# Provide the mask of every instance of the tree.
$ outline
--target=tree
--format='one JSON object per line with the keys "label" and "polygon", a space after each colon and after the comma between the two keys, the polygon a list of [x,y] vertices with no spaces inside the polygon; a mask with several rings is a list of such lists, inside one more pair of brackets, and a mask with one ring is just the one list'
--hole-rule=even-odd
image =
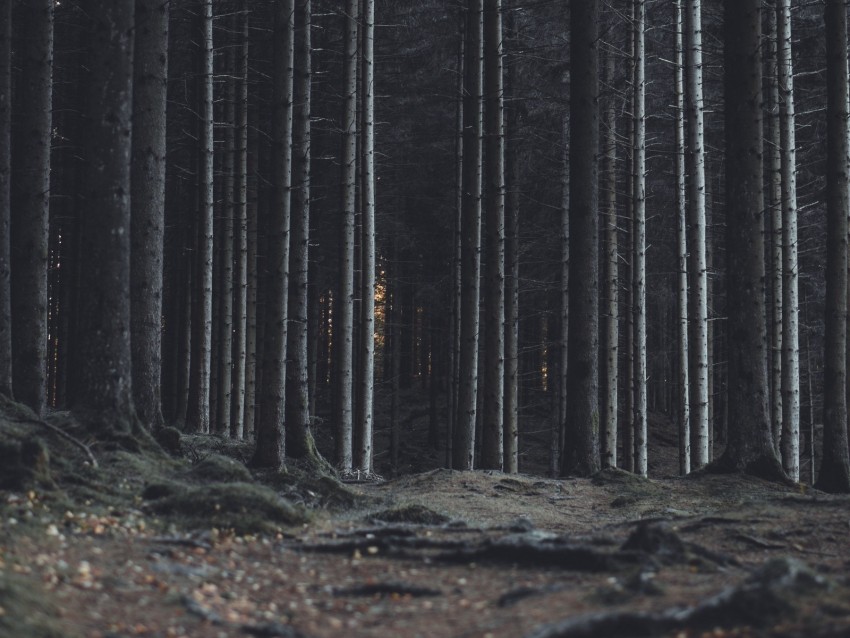
{"label": "tree", "polygon": [[570,242],[568,358],[567,362],[568,404],[565,440],[561,466],[561,474],[589,475],[599,470],[598,343],[598,214],[597,163],[599,119],[596,103],[598,92],[598,0],[570,3],[571,34],[570,49],[571,62],[570,165]]}
{"label": "tree", "polygon": [[198,139],[198,208],[195,239],[196,251],[192,295],[192,317],[191,360],[187,429],[191,432],[208,433],[210,429],[210,383],[212,336],[213,235],[213,142],[214,138],[213,91],[213,0],[201,0],[200,12],[198,19],[200,41],[197,101],[199,108]]}
{"label": "tree", "polygon": [[463,202],[461,225],[461,270],[462,292],[460,328],[459,383],[452,455],[452,466],[456,469],[469,470],[473,468],[478,378],[478,347],[480,280],[482,159],[483,31],[483,0],[468,0],[465,20],[464,84],[463,99],[463,178],[462,182]]}
{"label": "tree", "polygon": [[783,330],[782,343],[781,385],[782,393],[782,424],[781,447],[783,466],[791,480],[799,481],[800,399],[799,324],[799,295],[798,290],[799,270],[797,256],[797,199],[796,122],[794,96],[790,0],[777,0],[777,19],[778,81],[780,97],[780,137],[782,197],[782,267],[783,277],[782,326]]}
{"label": "tree", "polygon": [[116,3],[109,0],[84,0],[81,4],[89,22],[86,39],[84,76],[87,88],[84,109],[86,138],[82,179],[86,210],[81,219],[80,246],[83,258],[80,265],[86,303],[80,306],[77,328],[82,351],[78,401],[74,411],[106,437],[131,433],[136,425],[132,400],[130,334],[130,230],[131,156],[134,5],[130,3]]}
{"label": "tree", "polygon": [[481,467],[502,470],[504,458],[504,392],[505,352],[505,165],[502,7],[500,0],[484,0],[484,123],[485,155],[486,253],[485,323],[488,327],[485,337],[484,404]]}
{"label": "tree", "polygon": [[646,279],[646,111],[645,46],[646,12],[645,0],[634,0],[636,9],[635,32],[635,63],[634,108],[633,112],[635,137],[633,171],[633,227],[632,284],[633,288],[632,309],[634,317],[634,375],[635,391],[634,418],[635,472],[643,476],[647,476],[647,374]]}
{"label": "tree", "polygon": [[135,5],[132,160],[131,165],[131,279],[130,284],[131,306],[130,338],[132,350],[133,397],[137,415],[146,427],[158,430],[163,424],[161,392],[163,263],[165,198],[166,114],[169,4],[158,0],[136,0]]}
{"label": "tree", "polygon": [[763,147],[761,102],[762,92],[760,0],[726,0],[724,17],[726,117],[727,249],[728,383],[729,434],[726,450],[710,467],[715,471],[741,471],[768,478],[780,479],[784,477],[773,445],[768,404],[767,361],[767,341],[765,317],[765,294],[763,179],[762,153]]}
{"label": "tree", "polygon": [[684,18],[682,0],[676,0],[676,63],[675,68],[676,116],[676,202],[677,224],[677,314],[676,319],[677,333],[678,405],[677,415],[679,422],[679,467],[681,476],[690,473],[691,463],[690,404],[688,318],[688,266],[687,225],[686,166],[684,78],[685,73],[684,36]]}
{"label": "tree", "polygon": [[11,122],[11,86],[12,0],[0,0],[0,394],[12,397],[12,334],[10,292],[10,243],[9,239],[10,209],[10,188],[11,166],[10,162]]}
{"label": "tree", "polygon": [[848,126],[848,77],[846,8],[843,0],[827,0],[825,16],[827,63],[827,187],[826,194],[827,216],[827,260],[826,267],[824,385],[824,436],[822,461],[816,487],[829,492],[850,492],[850,453],[848,447],[846,381],[846,349],[848,238],[848,208],[850,204],[850,143]]}
{"label": "tree", "polygon": [[251,465],[278,469],[283,465],[285,454],[285,433],[284,429],[289,268],[289,242],[291,203],[292,169],[294,34],[295,0],[280,0],[274,5],[273,118],[272,150],[273,158],[273,197],[267,249],[266,324],[259,419],[256,425],[256,446]]}
{"label": "tree", "polygon": [[289,315],[287,376],[286,387],[286,447],[291,457],[302,458],[310,456],[314,448],[310,434],[308,332],[309,284],[309,241],[311,188],[310,177],[311,155],[311,79],[312,75],[311,52],[311,0],[299,0],[296,6],[295,66],[293,143],[294,165],[291,231]]}
{"label": "tree", "polygon": [[46,406],[48,209],[50,189],[50,155],[52,120],[51,102],[52,96],[53,32],[54,0],[38,0],[17,3],[13,18],[18,45],[15,49],[16,76],[13,108],[12,155],[10,240],[11,246],[11,295],[13,378],[13,391],[16,399],[41,414]]}
{"label": "tree", "polygon": [[700,0],[687,0],[685,13],[687,98],[685,102],[688,122],[688,153],[690,182],[688,212],[690,224],[690,265],[688,274],[690,279],[690,319],[692,331],[689,341],[691,352],[690,376],[691,388],[690,411],[692,468],[697,469],[708,463],[710,455],[709,440],[708,287],[708,272],[706,250],[706,195],[703,79],[702,42],[702,13]]}
{"label": "tree", "polygon": [[363,126],[361,145],[361,176],[363,208],[361,212],[361,249],[360,334],[357,413],[356,418],[356,439],[359,443],[357,467],[368,474],[372,473],[373,455],[373,417],[375,326],[375,218],[374,105],[374,28],[375,0],[362,0],[362,68],[361,89]]}
{"label": "tree", "polygon": [[358,14],[359,0],[347,0],[345,7],[345,30],[343,72],[343,83],[344,106],[342,125],[342,156],[341,160],[342,214],[340,231],[339,275],[337,293],[334,300],[334,321],[333,332],[335,372],[334,401],[334,420],[337,429],[336,446],[336,459],[339,470],[349,473],[353,467],[352,447],[353,423],[353,349],[354,327],[353,315],[354,303],[354,250],[357,154],[357,104]]}

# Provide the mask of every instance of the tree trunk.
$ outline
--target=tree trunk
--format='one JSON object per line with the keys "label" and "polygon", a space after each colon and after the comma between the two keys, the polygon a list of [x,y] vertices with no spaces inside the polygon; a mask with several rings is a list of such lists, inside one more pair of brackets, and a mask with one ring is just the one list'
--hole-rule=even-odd
{"label": "tree trunk", "polygon": [[568,358],[567,362],[568,406],[561,471],[562,475],[576,474],[587,476],[599,470],[598,343],[598,176],[597,163],[599,118],[596,103],[598,95],[598,0],[570,3],[571,35],[570,51],[572,74],[571,82],[570,153],[570,244]]}
{"label": "tree trunk", "polygon": [[684,14],[681,0],[676,0],[676,57],[675,78],[676,100],[676,161],[677,261],[678,266],[677,281],[677,313],[676,318],[677,348],[678,396],[679,468],[681,476],[688,474],[691,468],[690,393],[688,358],[689,349],[688,336],[688,267],[686,175],[684,72],[685,63],[684,46]]}
{"label": "tree trunk", "polygon": [[273,200],[268,229],[268,275],[266,289],[266,330],[263,343],[264,357],[259,418],[256,425],[256,447],[251,465],[276,469],[283,466],[285,455],[285,398],[290,226],[292,174],[294,33],[294,18],[295,0],[280,0],[274,6],[273,116],[273,178]]}
{"label": "tree trunk", "polygon": [[195,273],[193,277],[192,342],[190,385],[187,427],[189,432],[208,433],[210,428],[210,381],[212,334],[213,218],[213,152],[214,130],[213,101],[213,0],[201,0],[199,20],[200,50],[198,103],[200,120],[198,140],[199,152],[198,188],[198,214],[196,232],[196,250]]}
{"label": "tree trunk", "polygon": [[258,322],[262,320],[258,304],[259,281],[260,275],[258,265],[258,182],[257,169],[259,148],[257,126],[248,127],[247,182],[247,294],[246,302],[247,314],[245,393],[243,437],[250,440],[254,437],[257,412],[256,406],[258,373],[260,366],[258,351]]}
{"label": "tree trunk", "polygon": [[634,116],[635,124],[633,207],[634,226],[633,241],[633,297],[632,310],[634,317],[634,367],[635,397],[634,414],[635,473],[647,476],[647,360],[646,291],[646,124],[645,95],[646,91],[645,68],[645,27],[646,15],[645,0],[634,0],[636,7],[636,20],[634,24],[636,42],[635,53]]}
{"label": "tree trunk", "polygon": [[782,457],[784,470],[792,480],[800,481],[800,372],[799,349],[799,311],[797,243],[796,124],[794,98],[790,0],[777,0],[778,81],[780,96],[780,135],[782,198],[782,226],[783,294],[781,387],[782,397]]}
{"label": "tree trunk", "polygon": [[723,456],[711,465],[714,471],[742,471],[767,478],[780,479],[784,476],[773,446],[768,403],[764,243],[762,103],[761,30],[761,0],[726,0],[724,28],[725,44],[727,222],[727,292],[728,331],[727,344],[728,369],[727,390],[729,415],[728,442]]}
{"label": "tree trunk", "polygon": [[311,79],[312,75],[311,40],[312,0],[298,0],[296,7],[296,31],[295,36],[296,58],[294,96],[295,104],[293,138],[294,168],[291,237],[288,349],[286,396],[287,449],[293,458],[305,458],[312,454],[313,448],[310,424],[308,336],[309,306],[309,238],[311,191],[310,173],[311,163]]}
{"label": "tree trunk", "polygon": [[12,357],[13,392],[17,400],[41,414],[46,405],[47,287],[48,231],[48,203],[50,191],[50,156],[52,121],[51,110],[53,53],[53,0],[35,0],[17,3],[13,19],[15,26],[15,65],[19,70],[15,79],[14,108],[15,125],[12,131],[12,159],[10,239],[11,251],[11,315],[13,319]]}
{"label": "tree trunk", "polygon": [[345,11],[345,37],[343,71],[344,93],[344,107],[342,119],[342,156],[341,160],[342,208],[342,218],[340,226],[340,248],[338,288],[334,300],[333,344],[335,373],[334,394],[334,422],[337,428],[336,445],[336,460],[338,468],[344,473],[353,471],[353,397],[354,277],[354,253],[357,162],[357,105],[358,15],[359,0],[346,0]]}
{"label": "tree trunk", "polygon": [[846,367],[847,269],[848,261],[847,248],[850,165],[850,143],[848,139],[848,78],[846,9],[843,0],[827,0],[825,15],[827,66],[827,184],[826,193],[827,215],[827,261],[826,265],[824,385],[824,429],[823,456],[816,487],[829,492],[850,492],[850,460],[848,453],[846,382]]}
{"label": "tree trunk", "polygon": [[162,353],[162,312],[166,144],[166,103],[169,5],[157,0],[135,0],[135,19],[132,164],[131,175],[131,329],[133,396],[137,414],[143,425],[155,430],[163,426],[161,391]]}
{"label": "tree trunk", "polygon": [[361,148],[362,160],[361,178],[363,204],[361,214],[361,253],[360,330],[357,414],[355,425],[359,447],[356,466],[368,475],[373,471],[373,427],[375,295],[375,200],[374,123],[374,26],[375,0],[363,0],[362,25],[362,103],[363,127]]}
{"label": "tree trunk", "polygon": [[12,349],[10,289],[10,241],[9,237],[11,209],[10,204],[11,161],[11,76],[12,8],[13,0],[0,0],[0,394],[12,398]]}
{"label": "tree trunk", "polygon": [[[559,217],[559,266],[557,276],[558,291],[556,305],[558,314],[557,333],[554,340],[557,352],[557,368],[554,375],[556,384],[557,410],[550,426],[550,445],[549,464],[550,476],[555,477],[559,474],[562,457],[564,450],[567,421],[568,397],[568,377],[567,372],[568,354],[570,299],[569,295],[570,251],[570,134],[569,119],[565,118],[562,124],[562,143],[561,172],[562,178]],[[534,364],[535,375],[540,366]]]}
{"label": "tree trunk", "polygon": [[487,269],[484,312],[487,327],[485,349],[484,404],[481,461],[482,468],[502,470],[504,458],[504,383],[505,362],[504,358],[505,290],[505,176],[503,50],[502,15],[501,0],[484,0],[484,39],[485,141],[486,223],[486,257]]}
{"label": "tree trunk", "polygon": [[[617,235],[618,222],[617,218],[616,127],[616,107],[614,94],[608,94],[605,106],[605,122],[604,165],[605,187],[603,193],[605,201],[603,250],[604,288],[603,296],[605,303],[601,336],[603,340],[601,349],[603,354],[601,362],[603,388],[601,393],[602,403],[602,417],[604,421],[602,456],[602,467],[617,468],[617,435],[619,332],[618,328],[619,302],[619,261]],[[605,82],[606,86],[613,86],[615,78],[615,56],[610,52],[606,55]]]}
{"label": "tree trunk", "polygon": [[81,281],[85,291],[85,303],[80,306],[77,329],[81,352],[80,393],[74,411],[104,438],[130,434],[135,425],[131,383],[130,316],[130,193],[133,69],[133,36],[134,8],[131,3],[116,3],[109,0],[87,0],[80,4],[89,21],[87,32],[85,74],[88,87],[84,113],[86,130],[83,172],[83,192],[86,199],[86,211],[81,220]]}
{"label": "tree trunk", "polygon": [[691,332],[689,344],[691,350],[690,369],[691,396],[690,401],[691,445],[691,465],[695,470],[709,463],[709,408],[708,377],[710,373],[708,362],[708,273],[706,251],[706,196],[703,81],[701,1],[697,0],[687,0],[685,13],[687,98],[686,108],[689,125],[688,153],[690,181],[689,210],[691,255],[689,272],[690,282],[690,310]]}
{"label": "tree trunk", "polygon": [[246,393],[248,268],[248,212],[247,208],[248,184],[248,102],[249,30],[246,1],[240,0],[240,12],[236,18],[236,31],[238,44],[235,48],[236,59],[235,68],[236,74],[234,137],[234,232],[233,249],[235,257],[234,291],[233,368],[231,403],[230,437],[241,440],[244,435],[245,401]]}
{"label": "tree trunk", "polygon": [[463,163],[462,262],[461,267],[462,291],[458,402],[454,433],[452,466],[456,469],[469,470],[473,469],[478,377],[478,343],[481,257],[482,121],[483,70],[483,0],[468,0],[466,19],[463,128]]}

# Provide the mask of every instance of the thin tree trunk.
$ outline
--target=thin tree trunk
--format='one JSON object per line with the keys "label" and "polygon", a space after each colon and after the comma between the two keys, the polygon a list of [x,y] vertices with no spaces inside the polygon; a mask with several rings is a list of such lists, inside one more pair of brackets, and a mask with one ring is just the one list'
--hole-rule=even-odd
{"label": "thin tree trunk", "polygon": [[[555,339],[558,365],[555,374],[557,405],[556,418],[552,420],[550,435],[550,476],[555,477],[559,474],[566,436],[568,400],[568,376],[567,372],[568,354],[570,299],[569,295],[570,251],[570,127],[569,120],[565,118],[562,124],[562,160],[560,169],[562,174],[559,237],[558,297],[557,302],[558,319],[557,323],[558,331]],[[534,365],[534,371],[539,370],[540,365]]]}
{"label": "thin tree trunk", "polygon": [[245,393],[243,436],[250,441],[255,435],[257,385],[259,368],[258,343],[258,322],[262,320],[258,305],[258,294],[260,273],[258,267],[258,195],[257,157],[259,152],[257,127],[251,125],[248,129],[247,180],[247,296],[246,300],[247,314]]}
{"label": "thin tree trunk", "polygon": [[[608,468],[617,468],[617,435],[619,336],[618,324],[619,308],[619,261],[617,235],[616,166],[616,107],[613,94],[609,93],[605,107],[605,121],[604,166],[602,170],[605,178],[605,188],[603,193],[605,200],[604,233],[603,245],[604,291],[605,310],[603,315],[602,346],[603,357],[601,362],[603,387],[601,394],[604,425],[603,431],[602,466]],[[615,54],[609,51],[606,56],[605,83],[608,91],[613,86],[615,75]]]}
{"label": "thin tree trunk", "polygon": [[14,107],[15,121],[11,141],[12,159],[10,239],[11,251],[11,316],[13,320],[12,357],[13,391],[16,399],[41,414],[46,406],[47,307],[48,211],[50,184],[51,109],[53,53],[53,0],[18,2],[13,17],[16,37],[15,64],[19,71],[15,79]]}
{"label": "thin tree trunk", "polygon": [[783,301],[782,336],[782,456],[784,469],[792,480],[800,481],[800,373],[799,350],[799,309],[797,245],[796,156],[796,123],[794,99],[790,0],[777,0],[778,27],[777,31],[780,104],[782,203]]}
{"label": "thin tree trunk", "polygon": [[708,293],[708,273],[706,251],[706,154],[704,136],[704,118],[701,1],[697,0],[686,0],[685,24],[686,40],[686,67],[687,89],[686,109],[689,126],[688,152],[690,181],[689,208],[691,257],[689,270],[691,303],[690,308],[691,333],[689,343],[691,352],[690,363],[690,379],[691,387],[690,410],[692,468],[697,469],[709,463],[709,404]]}
{"label": "thin tree trunk", "polygon": [[463,132],[463,163],[462,260],[461,269],[462,285],[461,328],[459,367],[460,375],[458,393],[457,417],[455,423],[452,466],[456,469],[471,470],[473,466],[477,407],[480,279],[481,258],[482,118],[483,72],[483,0],[468,0],[466,18]]}
{"label": "thin tree trunk", "polygon": [[133,100],[133,125],[131,190],[131,330],[133,395],[136,412],[143,425],[155,431],[163,425],[161,390],[162,356],[162,316],[166,146],[166,105],[169,5],[158,0],[135,0],[135,50]]}
{"label": "thin tree trunk", "polygon": [[0,0],[0,394],[12,397],[12,337],[10,293],[10,225],[11,137],[11,80],[12,8],[13,0]]}
{"label": "thin tree trunk", "polygon": [[690,393],[688,358],[689,349],[688,336],[688,267],[687,224],[686,171],[684,79],[685,74],[684,33],[684,14],[681,0],[676,0],[676,61],[675,76],[676,100],[676,160],[677,262],[678,266],[677,281],[677,313],[676,317],[677,349],[678,395],[679,467],[681,476],[688,474],[691,468]]}
{"label": "thin tree trunk", "polygon": [[565,433],[565,444],[561,461],[561,474],[590,475],[599,470],[598,342],[598,193],[598,172],[596,160],[598,150],[599,116],[596,104],[598,96],[598,0],[570,4],[571,33],[570,52],[572,70],[570,133],[570,243],[568,357],[567,363],[568,405]]}
{"label": "thin tree trunk", "polygon": [[199,88],[198,95],[200,123],[198,140],[199,150],[198,193],[199,198],[197,223],[195,275],[193,279],[192,342],[190,385],[187,427],[189,432],[208,433],[210,428],[210,384],[212,328],[213,224],[213,142],[214,138],[213,97],[213,0],[201,0],[199,21],[200,41]]}
{"label": "thin tree trunk", "polygon": [[235,49],[237,58],[235,66],[236,70],[234,152],[234,217],[235,223],[233,249],[235,256],[234,292],[233,365],[230,430],[230,437],[241,440],[244,436],[247,352],[248,246],[248,212],[247,208],[248,186],[248,102],[249,30],[246,0],[241,0],[239,4],[240,12],[236,19],[238,45]]}
{"label": "thin tree trunk", "polygon": [[308,352],[309,292],[309,240],[311,189],[310,173],[311,163],[311,128],[310,124],[312,61],[311,42],[312,0],[298,0],[296,7],[296,59],[294,92],[295,104],[293,138],[294,165],[291,240],[288,350],[286,399],[287,446],[290,456],[304,459],[315,453],[310,430],[309,359]]}
{"label": "thin tree trunk", "polygon": [[646,87],[645,74],[645,25],[646,15],[645,0],[634,0],[636,7],[636,19],[634,27],[636,33],[634,103],[635,137],[633,213],[634,218],[632,283],[634,290],[632,309],[634,321],[635,439],[635,473],[647,476],[647,337],[646,314],[646,127],[645,100]]}
{"label": "thin tree trunk", "polygon": [[850,165],[850,141],[848,137],[848,78],[846,9],[843,0],[827,0],[825,16],[827,63],[827,188],[826,193],[827,215],[827,261],[826,265],[824,387],[824,430],[823,455],[820,472],[815,487],[830,492],[850,492],[850,460],[848,449],[846,382],[847,310],[848,220]]}
{"label": "thin tree trunk", "polygon": [[357,415],[355,422],[359,444],[356,466],[369,475],[373,471],[373,425],[375,292],[375,200],[374,123],[374,28],[375,0],[363,0],[362,23],[362,111],[363,115],[362,150],[362,174],[361,249],[360,334]]}
{"label": "thin tree trunk", "polygon": [[256,425],[256,448],[251,464],[258,467],[281,468],[285,457],[285,433],[284,429],[289,268],[289,240],[291,204],[292,168],[294,31],[295,0],[282,0],[275,5],[274,14],[275,43],[273,69],[274,96],[273,101],[273,203],[269,220],[268,243],[268,275],[266,289],[266,325],[259,419]]}
{"label": "thin tree trunk", "polygon": [[333,346],[335,371],[334,396],[334,422],[337,428],[336,445],[336,460],[338,468],[344,473],[353,471],[353,382],[354,292],[354,255],[357,161],[357,109],[358,15],[359,0],[347,0],[345,7],[345,34],[343,80],[344,84],[344,106],[342,128],[341,182],[342,186],[342,218],[340,226],[340,248],[338,288],[334,300],[334,319]]}
{"label": "thin tree trunk", "polygon": [[501,0],[484,0],[484,37],[485,141],[486,223],[486,256],[487,270],[484,314],[487,327],[485,348],[484,403],[481,464],[483,468],[502,470],[504,458],[504,383],[505,266],[505,177],[503,47],[502,12]]}

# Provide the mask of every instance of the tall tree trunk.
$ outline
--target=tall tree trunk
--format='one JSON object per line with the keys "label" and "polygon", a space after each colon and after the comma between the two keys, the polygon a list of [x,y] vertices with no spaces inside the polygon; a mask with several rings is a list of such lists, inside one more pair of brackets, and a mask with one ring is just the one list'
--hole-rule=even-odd
{"label": "tall tree trunk", "polygon": [[486,326],[484,393],[483,436],[481,463],[483,468],[502,470],[504,458],[504,389],[505,259],[505,174],[503,50],[502,15],[501,0],[484,0],[484,39],[485,141],[486,223],[486,256],[487,270],[484,314]]}
{"label": "tall tree trunk", "polygon": [[708,363],[708,273],[706,251],[706,154],[704,136],[704,117],[701,2],[697,0],[686,0],[685,26],[686,40],[686,67],[687,89],[686,109],[689,126],[688,152],[690,181],[688,212],[690,224],[690,312],[691,332],[689,343],[691,352],[690,369],[691,396],[690,401],[691,445],[691,465],[695,470],[709,463],[709,395],[708,391],[710,370]]}
{"label": "tall tree trunk", "polygon": [[635,472],[643,476],[647,476],[647,377],[646,272],[646,132],[645,95],[646,91],[645,68],[645,29],[646,13],[645,0],[634,0],[636,7],[636,20],[634,24],[636,41],[635,54],[634,116],[635,128],[633,202],[634,231],[633,236],[633,299],[632,310],[634,317],[634,364],[635,398],[634,412],[635,418]]}
{"label": "tall tree trunk", "polygon": [[780,135],[782,198],[782,227],[783,293],[781,389],[782,395],[782,457],[784,470],[792,480],[800,481],[800,372],[799,349],[799,309],[797,244],[796,125],[794,97],[790,0],[777,0],[778,81],[780,97]]}
{"label": "tall tree trunk", "polygon": [[373,472],[373,419],[374,370],[375,280],[375,200],[374,123],[374,28],[375,0],[363,0],[362,21],[362,108],[363,126],[361,148],[362,161],[361,178],[363,204],[361,214],[361,253],[360,330],[357,413],[355,424],[359,449],[357,453],[357,467],[368,474]]}
{"label": "tall tree trunk", "polygon": [[16,77],[13,109],[15,122],[12,132],[12,159],[10,239],[11,251],[11,315],[13,319],[12,357],[13,391],[17,400],[41,414],[46,407],[47,304],[48,204],[50,189],[50,155],[52,122],[51,109],[53,53],[53,0],[34,0],[17,4],[13,18],[15,26],[15,66],[19,69]]}
{"label": "tall tree trunk", "polygon": [[161,390],[162,356],[162,325],[166,143],[166,106],[169,5],[158,0],[135,0],[135,22],[131,191],[131,331],[133,395],[136,412],[143,425],[154,430],[163,426]]}
{"label": "tall tree trunk", "polygon": [[12,349],[10,289],[10,242],[9,235],[11,210],[10,206],[11,158],[10,148],[11,142],[11,78],[12,8],[13,0],[0,0],[0,394],[12,397]]}
{"label": "tall tree trunk", "polygon": [[245,402],[246,394],[247,338],[248,313],[247,309],[248,287],[248,156],[248,102],[249,30],[246,0],[240,0],[239,7],[240,11],[236,19],[236,30],[238,45],[235,49],[236,59],[235,69],[236,73],[234,151],[234,220],[235,224],[233,246],[235,257],[234,291],[233,368],[231,404],[230,437],[242,440],[244,433]]}
{"label": "tall tree trunk", "polygon": [[251,125],[248,129],[247,180],[247,293],[246,305],[247,309],[246,360],[245,381],[245,400],[243,434],[245,438],[250,440],[254,437],[257,412],[256,406],[258,373],[260,368],[260,360],[258,352],[258,327],[263,318],[259,311],[258,298],[260,275],[258,265],[258,198],[259,194],[257,169],[259,148],[257,127]]}
{"label": "tall tree trunk", "polygon": [[771,341],[769,354],[770,374],[770,396],[771,424],[775,449],[779,455],[783,421],[782,370],[783,310],[783,223],[781,152],[780,99],[778,55],[778,33],[777,10],[773,3],[768,3],[766,44],[764,56],[768,90],[767,101],[767,163],[768,169],[767,182],[769,214],[769,262],[768,273],[770,280],[770,337]]}
{"label": "tall tree trunk", "polygon": [[266,312],[266,325],[259,419],[256,425],[256,447],[252,462],[256,467],[281,468],[285,455],[285,434],[284,430],[289,262],[292,172],[294,33],[295,0],[279,0],[274,7],[274,36],[273,87],[273,200],[268,233],[268,276],[265,290]]}
{"label": "tall tree trunk", "polygon": [[598,173],[596,159],[598,148],[599,117],[596,105],[598,94],[598,0],[570,3],[571,34],[570,51],[572,74],[571,82],[570,153],[570,244],[568,358],[567,362],[568,386],[568,405],[561,474],[589,475],[599,470],[598,341]]}
{"label": "tall tree trunk", "polygon": [[345,11],[345,35],[343,73],[344,108],[342,118],[342,156],[341,160],[342,208],[342,218],[340,226],[340,249],[338,286],[334,301],[333,351],[335,371],[334,396],[334,422],[337,428],[336,445],[336,460],[338,468],[344,473],[353,470],[353,406],[354,270],[357,144],[357,93],[358,27],[359,0],[346,0]]}
{"label": "tall tree trunk", "polygon": [[827,0],[825,15],[827,66],[827,262],[826,267],[824,385],[824,429],[823,456],[816,487],[828,492],[850,492],[850,460],[848,453],[846,382],[846,325],[847,311],[848,219],[850,167],[850,141],[848,137],[848,77],[846,8],[843,0]]}
{"label": "tall tree trunk", "polygon": [[[617,468],[617,435],[619,336],[618,324],[619,308],[619,262],[617,234],[618,222],[617,218],[616,129],[616,107],[614,95],[608,94],[605,105],[605,121],[604,166],[602,170],[605,180],[603,194],[605,202],[603,247],[604,291],[603,296],[605,305],[601,335],[603,342],[601,348],[603,355],[601,363],[603,389],[601,393],[602,403],[603,432],[602,467]],[[605,84],[612,87],[615,79],[615,55],[611,51],[606,55]]]}
{"label": "tall tree trunk", "polygon": [[691,449],[690,392],[688,358],[689,349],[688,330],[688,271],[687,222],[685,123],[684,76],[685,72],[683,0],[676,0],[676,59],[675,76],[676,100],[676,161],[677,261],[677,315],[676,313],[678,392],[679,469],[681,475],[689,474],[691,467]]}
{"label": "tall tree trunk", "polygon": [[462,253],[461,275],[462,281],[462,292],[458,401],[454,435],[452,464],[455,469],[471,470],[473,466],[477,406],[479,310],[481,258],[482,121],[483,71],[483,0],[467,0],[464,77],[463,136],[463,204],[461,233]]}
{"label": "tall tree trunk", "polygon": [[[568,396],[568,352],[570,300],[569,294],[570,254],[570,129],[569,118],[564,118],[562,125],[562,142],[561,173],[562,177],[559,228],[559,266],[557,275],[558,291],[556,304],[558,313],[557,332],[554,340],[557,348],[557,366],[554,377],[556,383],[557,411],[551,423],[549,464],[550,475],[555,478],[559,473],[565,442],[567,422]],[[540,366],[534,365],[535,374]]]}
{"label": "tall tree trunk", "polygon": [[726,0],[724,26],[725,46],[727,219],[727,289],[728,335],[727,340],[728,374],[727,386],[729,415],[728,442],[723,456],[712,464],[715,471],[742,471],[768,478],[780,479],[784,476],[773,446],[768,403],[764,244],[762,98],[761,33],[761,0]]}
{"label": "tall tree trunk", "polygon": [[109,0],[86,0],[80,4],[89,22],[86,41],[85,79],[88,87],[84,112],[86,133],[84,150],[83,183],[86,211],[81,220],[80,243],[82,258],[80,266],[86,301],[80,308],[77,327],[81,353],[80,395],[74,409],[101,437],[108,438],[133,432],[135,424],[131,380],[130,322],[130,191],[133,76],[133,39],[134,6],[130,3],[116,3]]}
{"label": "tall tree trunk", "polygon": [[196,229],[196,246],[193,282],[192,339],[191,369],[187,428],[189,432],[208,433],[210,428],[210,382],[212,335],[213,237],[213,155],[214,127],[213,104],[213,0],[201,0],[199,20],[200,52],[198,81],[199,125],[198,213]]}
{"label": "tall tree trunk", "polygon": [[311,79],[312,75],[311,42],[312,0],[298,0],[296,7],[296,58],[294,96],[295,104],[293,138],[294,165],[291,240],[288,350],[286,398],[287,448],[291,457],[305,458],[313,454],[314,448],[309,428],[310,422],[308,337],[309,305],[309,239],[311,188],[310,174],[311,162]]}

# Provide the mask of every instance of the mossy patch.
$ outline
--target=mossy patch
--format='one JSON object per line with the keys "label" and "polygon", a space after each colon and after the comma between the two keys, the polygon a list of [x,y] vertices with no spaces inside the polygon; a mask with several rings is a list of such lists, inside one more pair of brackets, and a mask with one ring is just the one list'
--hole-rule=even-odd
{"label": "mossy patch", "polygon": [[40,439],[33,437],[29,437],[21,441],[6,438],[0,439],[0,489],[21,489],[30,485],[38,485],[44,487],[55,487],[50,468],[50,455],[46,444]]}
{"label": "mossy patch", "polygon": [[428,525],[441,525],[450,521],[450,518],[427,507],[419,504],[410,504],[395,508],[387,509],[373,514],[370,518],[374,520],[389,523],[402,523]]}
{"label": "mossy patch", "polygon": [[213,453],[194,464],[188,473],[188,477],[199,482],[218,482],[223,483],[240,482],[249,483],[254,481],[250,471],[240,462],[232,458],[219,454]]}
{"label": "mossy patch", "polygon": [[259,474],[258,478],[264,483],[280,493],[293,502],[299,503],[311,508],[319,508],[342,511],[348,510],[368,504],[370,499],[351,490],[331,476],[315,474],[295,468],[290,468],[286,471]]}
{"label": "mossy patch", "polygon": [[173,485],[166,495],[155,499],[147,507],[154,513],[170,517],[188,528],[208,528],[231,529],[238,533],[274,532],[281,527],[304,524],[308,519],[306,511],[284,499],[268,488],[253,483],[218,483],[200,487]]}
{"label": "mossy patch", "polygon": [[31,638],[70,638],[76,634],[65,627],[61,627],[57,621],[58,611],[42,589],[29,582],[0,571],[0,608],[3,612],[0,616],[0,636],[17,636]]}

